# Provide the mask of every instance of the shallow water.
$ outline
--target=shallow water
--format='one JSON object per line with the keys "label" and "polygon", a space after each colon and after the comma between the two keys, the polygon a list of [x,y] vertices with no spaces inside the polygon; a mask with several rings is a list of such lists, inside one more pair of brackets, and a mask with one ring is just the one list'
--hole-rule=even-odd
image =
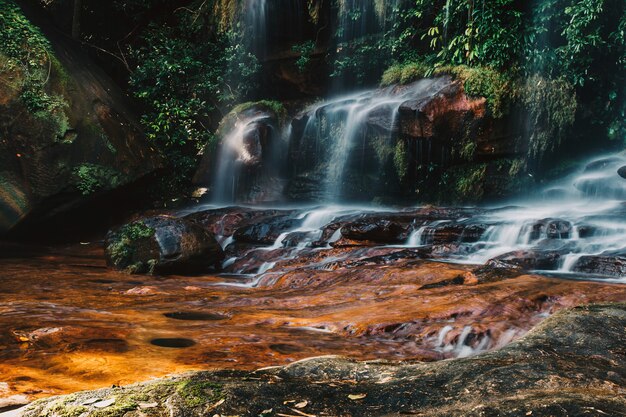
{"label": "shallow water", "polygon": [[355,259],[404,249],[398,248],[359,249],[353,252],[330,249],[291,260],[291,267],[262,276],[264,284],[255,288],[246,285],[255,276],[222,276],[168,277],[132,276],[106,269],[99,244],[61,248],[46,248],[25,254],[4,248],[0,264],[0,363],[1,399],[25,394],[28,399],[113,385],[127,384],[191,370],[219,368],[248,369],[284,364],[307,357],[329,354],[341,354],[359,359],[430,360],[469,355],[502,345],[524,334],[529,328],[559,308],[597,300],[623,300],[626,296],[626,286],[571,281],[525,275],[493,283],[457,282],[473,267],[414,260],[399,260],[389,264],[348,267],[340,263],[326,270],[312,267],[330,259]]}

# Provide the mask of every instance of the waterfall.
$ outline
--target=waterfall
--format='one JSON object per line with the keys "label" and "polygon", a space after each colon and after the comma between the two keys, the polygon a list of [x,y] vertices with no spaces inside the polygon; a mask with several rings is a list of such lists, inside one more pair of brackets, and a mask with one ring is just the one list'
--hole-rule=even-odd
{"label": "waterfall", "polygon": [[[315,144],[315,152],[320,159],[323,172],[323,195],[325,200],[334,202],[346,200],[344,187],[349,170],[362,151],[369,136],[384,136],[393,143],[398,136],[398,111],[401,105],[410,100],[420,100],[437,94],[446,82],[439,79],[425,79],[406,87],[393,86],[380,90],[372,90],[354,94],[344,95],[307,109],[308,118],[305,128],[301,131],[302,137],[295,141],[303,146],[312,140]],[[359,175],[366,174],[362,169]]]}
{"label": "waterfall", "polygon": [[215,175],[213,182],[213,201],[221,203],[231,203],[237,201],[239,182],[246,167],[260,164],[261,142],[255,135],[259,122],[267,119],[267,115],[262,113],[248,116],[241,116],[237,118],[232,129],[224,135],[218,154]]}
{"label": "waterfall", "polygon": [[268,51],[268,7],[267,0],[247,0],[244,6],[244,16],[243,21],[248,32],[247,37],[250,42],[250,52],[254,53],[259,58],[266,58]]}

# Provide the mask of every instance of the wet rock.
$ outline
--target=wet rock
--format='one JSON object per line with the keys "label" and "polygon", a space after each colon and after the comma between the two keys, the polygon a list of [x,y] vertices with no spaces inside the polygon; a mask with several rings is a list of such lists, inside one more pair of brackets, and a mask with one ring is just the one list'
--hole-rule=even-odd
{"label": "wet rock", "polygon": [[292,230],[302,224],[303,220],[301,219],[295,219],[288,216],[279,216],[277,217],[267,218],[257,223],[245,226],[237,229],[234,234],[235,241],[255,244],[272,245],[282,233]]}
{"label": "wet rock", "polygon": [[569,221],[558,219],[545,219],[533,225],[529,238],[531,242],[544,238],[553,239],[570,239],[572,232],[572,225]]}
{"label": "wet rock", "polygon": [[584,168],[584,172],[590,172],[599,171],[603,170],[609,166],[620,162],[622,159],[615,157],[611,158],[605,158],[588,163]]}
{"label": "wet rock", "polygon": [[[216,134],[220,140],[218,152],[212,148],[206,150],[193,179],[194,184],[201,186],[213,186],[218,189],[223,187],[228,195],[216,195],[217,199],[231,197],[233,201],[251,202],[276,201],[280,200],[284,184],[277,178],[278,168],[271,156],[280,150],[281,143],[275,133],[282,122],[283,114],[266,102],[251,102],[238,105],[221,121]],[[235,178],[234,185],[215,184],[217,182],[233,181],[232,177],[219,174],[230,164],[231,173]],[[228,194],[232,191],[233,195]]]}
{"label": "wet rock", "polygon": [[617,172],[619,176],[625,179],[626,179],[626,166],[623,166],[619,168]]}
{"label": "wet rock", "polygon": [[438,131],[457,132],[472,118],[481,119],[486,115],[486,102],[484,98],[472,99],[465,95],[462,84],[449,77],[441,77],[439,89],[433,96],[405,102],[401,105],[399,110],[401,129],[403,133],[415,138],[436,138]]}
{"label": "wet rock", "polygon": [[589,274],[621,278],[626,276],[626,256],[622,255],[605,255],[603,256],[583,256],[577,260],[573,268],[574,272],[581,272]]}
{"label": "wet rock", "polygon": [[[32,65],[46,64],[31,70],[49,73],[44,86],[45,93],[59,101],[56,110],[33,111],[21,97],[39,89],[24,82],[17,83],[17,88],[5,82],[0,86],[0,235],[12,229],[15,235],[21,237],[26,233],[37,235],[45,234],[44,229],[78,232],[82,229],[94,229],[99,220],[106,219],[114,212],[137,198],[138,193],[129,186],[162,167],[161,158],[149,146],[143,134],[138,117],[117,84],[92,62],[79,44],[69,40],[45,19],[37,19],[37,24],[51,45],[50,58],[59,64],[59,68],[48,67],[49,60],[32,60]],[[21,65],[3,66],[3,79],[20,80],[25,77],[20,72]]]}
{"label": "wet rock", "polygon": [[105,252],[108,265],[134,273],[189,273],[205,271],[210,268],[219,266],[224,257],[223,251],[213,235],[197,224],[188,220],[164,216],[158,216],[143,219],[130,223],[108,233],[105,244]]}
{"label": "wet rock", "polygon": [[[23,417],[47,416],[53,408],[60,414],[93,398],[114,398],[121,403],[140,394],[145,402],[157,405],[150,409],[150,415],[176,415],[199,416],[212,414],[225,415],[257,416],[270,409],[276,414],[295,415],[290,400],[307,401],[306,413],[312,415],[335,415],[371,417],[384,415],[467,416],[555,416],[604,415],[621,416],[626,408],[626,398],[614,393],[626,387],[626,377],[618,370],[626,368],[626,358],[622,352],[626,341],[626,304],[606,304],[575,308],[556,313],[522,338],[501,349],[470,358],[431,363],[404,363],[358,362],[335,356],[327,356],[300,361],[284,367],[269,368],[253,372],[202,372],[126,387],[79,393],[71,396],[41,400],[28,406]],[[87,417],[99,413],[94,407],[88,406],[80,411]],[[434,391],[433,386],[446,388]]]}
{"label": "wet rock", "polygon": [[293,214],[294,210],[262,209],[255,209],[244,207],[233,206],[233,207],[199,211],[188,215],[184,218],[197,223],[208,229],[212,233],[217,236],[232,236],[238,228],[242,228],[246,226],[258,223],[262,223],[273,217],[284,217]]}
{"label": "wet rock", "polygon": [[406,241],[408,237],[409,225],[403,224],[382,218],[383,219],[364,219],[344,225],[341,229],[341,234],[346,238],[352,240],[360,241],[364,240],[382,243],[398,243]]}
{"label": "wet rock", "polygon": [[518,267],[527,270],[556,270],[559,268],[562,257],[559,252],[549,251],[520,250],[507,253],[492,259],[487,262],[487,266],[500,267]]}
{"label": "wet rock", "polygon": [[440,245],[454,243],[471,243],[479,241],[487,228],[485,225],[473,224],[473,225],[442,223],[441,225],[426,228],[422,236],[423,244],[427,244]]}

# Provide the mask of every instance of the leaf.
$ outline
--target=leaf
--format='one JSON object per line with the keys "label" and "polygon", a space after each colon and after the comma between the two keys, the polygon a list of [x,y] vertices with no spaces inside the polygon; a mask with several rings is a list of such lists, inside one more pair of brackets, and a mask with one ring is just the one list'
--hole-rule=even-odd
{"label": "leaf", "polygon": [[305,400],[293,406],[296,408],[300,409],[304,408],[308,405],[308,401]]}
{"label": "leaf", "polygon": [[367,394],[351,394],[347,397],[351,400],[359,400],[363,399],[367,397]]}
{"label": "leaf", "polygon": [[95,403],[101,400],[98,398],[90,398],[92,399],[85,400],[85,401],[80,404],[83,405],[90,405]]}
{"label": "leaf", "polygon": [[111,399],[98,402],[92,405],[95,407],[98,408],[106,408],[114,404],[115,402],[115,398],[111,398]]}

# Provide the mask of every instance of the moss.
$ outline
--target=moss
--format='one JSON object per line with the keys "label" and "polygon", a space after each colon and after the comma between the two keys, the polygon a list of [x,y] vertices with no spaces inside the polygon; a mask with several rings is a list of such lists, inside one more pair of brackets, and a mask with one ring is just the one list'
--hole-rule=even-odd
{"label": "moss", "polygon": [[115,399],[116,401],[110,406],[102,409],[90,411],[89,417],[123,417],[127,413],[132,411],[138,408],[138,402],[142,400],[138,396],[132,395],[126,396],[116,396]]}
{"label": "moss", "polygon": [[480,164],[476,166],[472,166],[463,173],[457,180],[455,184],[455,191],[464,199],[473,200],[482,198],[484,194],[484,190],[482,186],[485,177],[487,165],[485,164]]}
{"label": "moss", "polygon": [[382,77],[381,85],[386,86],[394,84],[406,84],[430,76],[450,75],[463,82],[465,91],[469,96],[486,98],[489,109],[494,117],[499,118],[507,114],[512,101],[518,94],[518,82],[509,74],[486,67],[470,67],[462,65],[454,66],[443,66],[435,68],[424,63],[411,61],[401,64],[395,64],[385,71]]}
{"label": "moss", "polygon": [[521,94],[521,100],[528,113],[530,129],[527,146],[529,159],[541,160],[546,153],[554,150],[561,144],[575,120],[577,105],[576,94],[573,85],[561,79],[551,80],[536,75],[529,78],[525,84]]}
{"label": "moss", "polygon": [[41,413],[41,417],[78,417],[82,415],[89,410],[86,406],[71,404],[69,403],[74,400],[66,399],[62,399],[54,402],[46,407]]}
{"label": "moss", "polygon": [[250,102],[242,103],[236,106],[232,109],[231,114],[238,114],[246,111],[252,108],[258,108],[269,111],[273,113],[280,119],[284,118],[286,115],[286,110],[282,103],[277,101],[269,100],[260,100],[262,101]]}
{"label": "moss", "polygon": [[85,164],[78,166],[74,171],[76,188],[81,191],[83,195],[89,195],[101,190],[109,190],[118,186],[123,182],[123,178],[122,174],[108,167],[94,164]]}
{"label": "moss", "polygon": [[404,141],[400,140],[397,143],[394,150],[394,156],[393,160],[395,169],[399,179],[402,181],[406,176],[408,172],[409,156],[408,157],[407,147]]}
{"label": "moss", "polygon": [[15,90],[21,101],[31,114],[49,128],[57,138],[62,138],[69,127],[68,119],[65,113],[69,106],[63,94],[68,79],[67,75],[54,55],[50,44],[37,27],[29,22],[23,14],[20,8],[11,0],[0,0],[0,56],[0,72],[9,75],[11,87]]}
{"label": "moss", "polygon": [[203,381],[195,381],[191,380],[182,382],[177,388],[177,392],[188,407],[197,407],[217,401],[222,394],[222,388],[219,384]]}

